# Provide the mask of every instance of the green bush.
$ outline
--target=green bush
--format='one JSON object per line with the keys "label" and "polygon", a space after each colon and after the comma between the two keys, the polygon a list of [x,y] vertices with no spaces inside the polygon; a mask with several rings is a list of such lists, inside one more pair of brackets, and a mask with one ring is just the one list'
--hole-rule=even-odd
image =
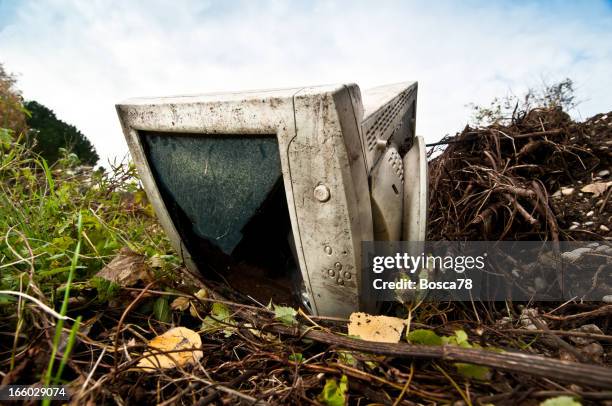
{"label": "green bush", "polygon": [[110,260],[120,248],[125,247],[150,256],[171,251],[167,240],[156,220],[136,177],[134,165],[120,165],[107,172],[102,170],[94,171],[87,167],[79,167],[77,156],[64,150],[55,165],[48,166],[46,160],[18,140],[0,139],[0,290],[17,290],[26,285],[30,274],[34,276],[35,282],[48,297],[53,297],[55,290],[66,280],[77,240],[77,218],[82,216],[82,236],[83,242],[76,270],[75,281],[87,280]]}

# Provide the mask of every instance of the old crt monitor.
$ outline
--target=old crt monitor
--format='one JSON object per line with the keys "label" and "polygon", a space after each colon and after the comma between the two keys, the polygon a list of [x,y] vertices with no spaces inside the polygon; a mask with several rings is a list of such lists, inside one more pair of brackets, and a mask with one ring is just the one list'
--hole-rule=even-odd
{"label": "old crt monitor", "polygon": [[415,136],[417,83],[411,82],[378,87],[362,92],[356,84],[155,98],[136,98],[117,105],[120,121],[144,187],[162,226],[187,266],[211,279],[228,283],[257,300],[272,299],[276,302],[286,302],[295,297],[314,314],[340,316],[372,306],[361,293],[361,241],[384,240],[423,241],[425,236],[427,185],[425,152],[422,138]]}

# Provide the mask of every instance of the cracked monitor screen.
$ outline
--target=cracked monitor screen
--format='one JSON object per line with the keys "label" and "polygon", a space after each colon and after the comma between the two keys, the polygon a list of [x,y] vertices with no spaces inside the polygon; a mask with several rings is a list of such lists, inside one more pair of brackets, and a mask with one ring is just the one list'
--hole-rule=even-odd
{"label": "cracked monitor screen", "polygon": [[171,218],[185,245],[198,265],[216,272],[229,270],[228,260],[235,264],[249,264],[268,271],[285,271],[290,267],[294,267],[289,240],[291,229],[282,177],[278,144],[275,135],[263,136],[218,135],[139,132],[148,163]]}

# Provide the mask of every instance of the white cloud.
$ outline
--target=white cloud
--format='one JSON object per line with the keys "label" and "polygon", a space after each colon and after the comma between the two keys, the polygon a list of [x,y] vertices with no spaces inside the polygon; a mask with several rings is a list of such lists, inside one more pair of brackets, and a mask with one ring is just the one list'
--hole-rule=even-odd
{"label": "white cloud", "polygon": [[168,2],[39,1],[25,0],[12,7],[11,15],[0,16],[0,59],[8,70],[20,73],[19,84],[27,98],[35,99],[55,110],[59,117],[75,125],[91,138],[103,158],[126,154],[126,148],[114,110],[114,103],[133,96],[177,94],[355,81],[363,87],[405,80],[419,80],[418,131],[432,141],[461,129],[470,115],[466,103],[484,103],[511,90],[519,93],[527,87],[571,77],[578,85],[579,115],[584,117],[612,109],[612,9],[604,2],[588,2],[575,6],[567,2],[520,3],[464,2],[312,2],[204,2],[200,1]]}

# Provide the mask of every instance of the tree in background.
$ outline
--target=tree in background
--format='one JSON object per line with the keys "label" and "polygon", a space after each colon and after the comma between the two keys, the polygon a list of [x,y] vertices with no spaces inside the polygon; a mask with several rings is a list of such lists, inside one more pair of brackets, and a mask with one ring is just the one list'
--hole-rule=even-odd
{"label": "tree in background", "polygon": [[0,62],[0,129],[2,129],[2,134],[8,137],[12,135],[17,136],[21,134],[27,130],[26,116],[27,112],[23,105],[23,99],[21,93],[15,86],[16,81],[13,75],[6,72],[2,64]]}
{"label": "tree in background", "polygon": [[58,119],[53,111],[45,106],[35,101],[28,101],[24,104],[30,115],[27,120],[27,123],[30,128],[29,137],[29,141],[32,145],[34,150],[41,155],[51,164],[57,161],[61,156],[60,148],[75,153],[83,164],[95,165],[98,161],[99,157],[90,141],[74,126],[66,123]]}
{"label": "tree in background", "polygon": [[489,106],[479,106],[472,103],[468,105],[473,111],[472,123],[476,126],[488,126],[494,124],[506,125],[515,119],[535,108],[558,108],[567,113],[576,107],[577,103],[574,92],[574,83],[569,77],[561,81],[556,82],[551,85],[544,83],[541,88],[531,88],[521,97],[511,94],[501,98],[495,97]]}
{"label": "tree in background", "polygon": [[0,146],[25,134],[24,141],[51,164],[55,163],[63,154],[62,149],[76,154],[82,164],[96,165],[99,157],[90,141],[75,127],[58,119],[52,110],[35,101],[24,102],[21,92],[16,87],[16,80],[14,76],[6,71],[0,62]]}

